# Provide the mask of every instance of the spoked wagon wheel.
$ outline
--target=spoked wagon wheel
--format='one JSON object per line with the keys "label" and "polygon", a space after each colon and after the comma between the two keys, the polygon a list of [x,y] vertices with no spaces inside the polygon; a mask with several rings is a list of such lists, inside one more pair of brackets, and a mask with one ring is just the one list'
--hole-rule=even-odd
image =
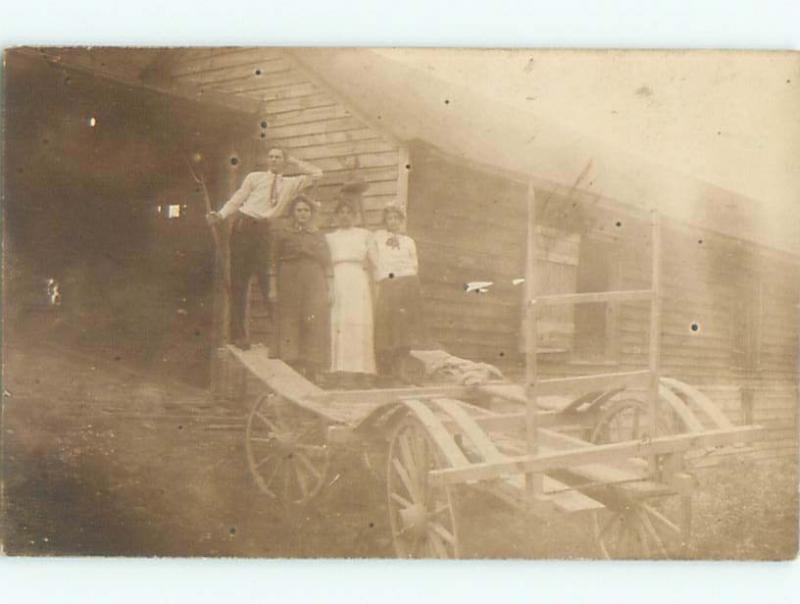
{"label": "spoked wagon wheel", "polygon": [[678,524],[671,519],[671,509],[653,501],[628,501],[616,506],[594,512],[593,517],[593,533],[601,554],[604,559],[636,559],[669,558],[680,555],[682,546],[682,531]]}
{"label": "spoked wagon wheel", "polygon": [[370,477],[382,483],[386,480],[386,469],[388,449],[388,443],[382,440],[373,440],[365,443],[361,453],[361,460]]}
{"label": "spoked wagon wheel", "polygon": [[457,558],[459,554],[456,519],[450,487],[432,485],[428,479],[428,471],[444,466],[434,443],[422,424],[412,417],[407,417],[398,426],[389,445],[387,481],[389,520],[397,556],[401,558]]}
{"label": "spoked wagon wheel", "polygon": [[315,417],[298,409],[279,397],[270,394],[260,398],[253,407],[247,419],[245,444],[248,467],[259,489],[288,508],[304,505],[313,499],[323,488],[330,463],[329,451],[324,439],[324,428]]}
{"label": "spoked wagon wheel", "polygon": [[[606,509],[594,512],[592,518],[594,536],[603,557],[609,559],[666,558],[680,555],[686,546],[684,542],[687,536],[681,528],[687,520],[685,516],[691,514],[690,498],[686,496],[673,496],[634,501],[612,491],[613,495]],[[645,438],[649,431],[649,409],[646,403],[633,399],[613,401],[600,415],[589,438],[594,444],[608,444]],[[661,407],[656,419],[656,436],[663,436],[680,432],[681,428],[677,417]]]}
{"label": "spoked wagon wheel", "polygon": [[[649,430],[648,406],[644,402],[632,399],[625,399],[612,402],[599,416],[590,435],[590,442],[597,444],[607,444],[621,442],[629,440],[639,440],[645,436]],[[657,436],[678,433],[675,418],[661,411],[656,417],[656,434],[650,436]]]}

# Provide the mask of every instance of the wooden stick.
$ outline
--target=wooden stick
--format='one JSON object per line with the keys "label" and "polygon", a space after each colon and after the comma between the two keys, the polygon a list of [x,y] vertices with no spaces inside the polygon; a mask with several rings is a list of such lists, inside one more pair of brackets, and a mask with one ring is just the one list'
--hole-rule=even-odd
{"label": "wooden stick", "polygon": [[[228,260],[221,230],[222,226],[219,222],[210,226],[215,248],[215,276],[222,280],[224,295],[219,319],[221,327],[217,333],[221,335],[219,345],[227,340],[227,331],[229,322],[231,290],[230,275]],[[203,195],[207,214],[214,211],[207,185],[203,174],[198,172],[190,159],[187,159],[187,164],[194,181],[200,185]]]}

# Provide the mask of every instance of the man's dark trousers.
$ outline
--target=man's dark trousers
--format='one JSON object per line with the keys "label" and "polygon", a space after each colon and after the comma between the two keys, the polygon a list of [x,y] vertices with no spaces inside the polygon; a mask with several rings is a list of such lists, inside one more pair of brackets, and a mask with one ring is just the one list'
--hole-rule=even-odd
{"label": "man's dark trousers", "polygon": [[257,220],[238,211],[233,218],[230,245],[231,302],[230,315],[230,336],[234,342],[245,340],[247,336],[247,330],[245,324],[248,300],[249,283],[252,276],[256,275],[264,300],[268,300],[269,288],[269,222],[265,220]]}

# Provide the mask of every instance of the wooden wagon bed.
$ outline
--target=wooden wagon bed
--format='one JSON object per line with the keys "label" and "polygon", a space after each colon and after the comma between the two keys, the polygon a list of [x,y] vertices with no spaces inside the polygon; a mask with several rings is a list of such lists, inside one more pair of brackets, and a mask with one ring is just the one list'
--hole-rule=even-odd
{"label": "wooden wagon bed", "polygon": [[[467,473],[463,483],[470,487],[486,491],[517,507],[534,508],[537,513],[570,513],[595,511],[606,507],[602,496],[608,493],[599,487],[614,487],[616,495],[637,499],[657,497],[675,493],[675,486],[651,480],[647,462],[633,453],[629,456],[613,454],[612,458],[556,467],[542,475],[542,491],[533,501],[525,497],[525,475],[513,466],[487,477],[485,469],[500,467],[525,455],[524,410],[500,413],[491,409],[490,401],[500,399],[512,405],[521,405],[525,399],[521,387],[503,381],[470,386],[446,385],[360,390],[324,390],[307,380],[282,361],[270,358],[266,347],[256,346],[246,352],[231,346],[227,351],[267,390],[317,418],[325,425],[326,441],[332,443],[385,440],[391,436],[391,423],[405,413],[413,414],[425,427],[446,463],[440,471],[445,479],[460,471]],[[599,400],[607,400],[602,391],[571,399],[563,397],[550,397],[548,406],[541,411],[538,456],[544,460],[568,453],[603,449],[584,439],[543,426],[574,423],[581,413]],[[677,392],[686,394],[688,386],[664,379],[663,398],[685,423],[688,433],[707,435],[707,431]],[[734,441],[742,435],[726,418],[714,427],[734,436],[721,439]],[[712,411],[707,415],[716,420],[719,414]],[[701,406],[707,401],[701,396]]]}

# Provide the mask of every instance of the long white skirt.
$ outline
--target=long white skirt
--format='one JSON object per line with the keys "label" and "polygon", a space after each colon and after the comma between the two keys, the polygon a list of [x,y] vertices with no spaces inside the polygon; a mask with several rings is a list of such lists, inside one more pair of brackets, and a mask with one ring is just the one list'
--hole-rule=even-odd
{"label": "long white skirt", "polygon": [[368,277],[366,271],[361,263],[350,262],[334,263],[334,288],[335,296],[331,317],[331,371],[375,374],[375,365],[373,334],[373,312],[371,295]]}

